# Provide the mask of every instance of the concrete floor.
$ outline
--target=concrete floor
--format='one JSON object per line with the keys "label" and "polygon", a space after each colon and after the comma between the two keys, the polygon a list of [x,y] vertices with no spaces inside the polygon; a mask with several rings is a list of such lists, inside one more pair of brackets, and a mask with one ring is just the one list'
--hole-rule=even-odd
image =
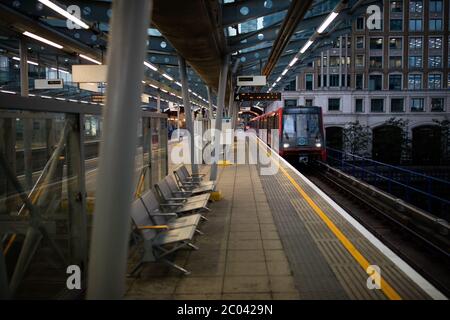
{"label": "concrete floor", "polygon": [[[195,244],[199,246],[199,250],[178,252],[174,261],[191,271],[191,275],[186,276],[162,264],[148,264],[143,267],[138,277],[126,280],[128,288],[125,299],[299,299],[298,291],[295,286],[290,266],[283,249],[271,211],[254,165],[230,165],[219,169],[218,189],[222,192],[223,200],[210,204],[212,212],[208,214],[209,221],[204,222],[200,229],[206,234],[196,236]],[[131,259],[130,268],[135,260]]]}

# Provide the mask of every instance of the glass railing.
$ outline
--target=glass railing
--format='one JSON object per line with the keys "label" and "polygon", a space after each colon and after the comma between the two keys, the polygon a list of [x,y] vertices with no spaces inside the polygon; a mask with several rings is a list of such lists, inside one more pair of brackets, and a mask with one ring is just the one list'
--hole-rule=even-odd
{"label": "glass railing", "polygon": [[[29,288],[35,284],[35,280],[45,282],[49,289],[46,298],[54,296],[65,289],[66,269],[71,263],[86,267],[91,222],[94,210],[97,182],[97,174],[103,129],[102,107],[98,105],[32,97],[26,98],[11,94],[0,93],[0,239],[5,257],[11,290],[16,297],[37,298],[41,296],[29,296],[34,291]],[[138,141],[136,146],[135,183],[137,184],[143,171],[148,170],[143,182],[142,193],[167,175],[167,118],[165,114],[142,111],[137,133]],[[34,279],[29,282],[29,274]]]}

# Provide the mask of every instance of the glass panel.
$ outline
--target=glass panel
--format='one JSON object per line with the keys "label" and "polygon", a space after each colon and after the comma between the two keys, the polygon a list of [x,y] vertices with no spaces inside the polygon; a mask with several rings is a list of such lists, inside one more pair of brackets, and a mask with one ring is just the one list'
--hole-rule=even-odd
{"label": "glass panel", "polygon": [[297,144],[301,146],[312,145],[316,144],[316,138],[320,138],[319,123],[319,119],[318,114],[306,113],[308,114],[297,114]]}

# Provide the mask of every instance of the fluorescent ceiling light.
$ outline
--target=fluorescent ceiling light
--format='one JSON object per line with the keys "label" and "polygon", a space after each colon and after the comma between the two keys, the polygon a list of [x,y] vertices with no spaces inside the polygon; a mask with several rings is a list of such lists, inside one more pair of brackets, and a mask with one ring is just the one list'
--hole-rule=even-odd
{"label": "fluorescent ceiling light", "polygon": [[150,85],[150,86],[156,89],[159,89],[159,87],[155,85],[151,84]]}
{"label": "fluorescent ceiling light", "polygon": [[176,81],[175,84],[181,87],[182,87],[182,84],[180,82]]}
{"label": "fluorescent ceiling light", "polygon": [[60,49],[61,49],[64,47],[56,43],[44,38],[30,32],[26,31],[22,33],[24,34],[23,35],[27,36],[34,39],[42,42],[57,48]]}
{"label": "fluorescent ceiling light", "polygon": [[51,66],[51,70],[56,71],[58,71],[62,73],[69,74],[70,72],[60,69],[59,69],[52,67]]}
{"label": "fluorescent ceiling light", "polygon": [[94,59],[83,54],[79,54],[80,57],[84,59],[99,65],[103,64],[99,61]]}
{"label": "fluorescent ceiling light", "polygon": [[89,26],[84,22],[78,18],[68,12],[54,3],[48,0],[37,0],[40,2],[63,16],[72,21],[76,24],[80,26],[85,29],[89,29]]}
{"label": "fluorescent ceiling light", "polygon": [[[28,60],[27,59],[27,63],[30,64],[37,66],[38,66],[38,63]],[[20,61],[20,58],[18,57],[14,57],[11,59],[18,61]]]}
{"label": "fluorescent ceiling light", "polygon": [[282,73],[283,77],[288,71],[288,69],[284,69],[284,71]]}
{"label": "fluorescent ceiling light", "polygon": [[311,46],[313,42],[312,40],[308,40],[301,50],[300,49],[300,53],[302,53],[302,54]]}
{"label": "fluorescent ceiling light", "polygon": [[161,87],[161,91],[166,92],[164,93],[168,93],[168,91],[162,88]]}
{"label": "fluorescent ceiling light", "polygon": [[170,76],[165,73],[163,73],[162,76],[171,81],[175,80]]}
{"label": "fluorescent ceiling light", "polygon": [[291,67],[298,61],[298,58],[296,57],[294,57],[289,64],[290,68]]}
{"label": "fluorescent ceiling light", "polygon": [[276,82],[279,82],[281,80],[281,76],[277,78]]}
{"label": "fluorescent ceiling light", "polygon": [[338,15],[339,14],[335,12],[331,12],[327,18],[322,24],[317,31],[320,34],[325,31],[325,30]]}
{"label": "fluorescent ceiling light", "polygon": [[153,71],[157,71],[158,69],[153,65],[146,61],[144,61],[144,65],[149,68],[153,70]]}

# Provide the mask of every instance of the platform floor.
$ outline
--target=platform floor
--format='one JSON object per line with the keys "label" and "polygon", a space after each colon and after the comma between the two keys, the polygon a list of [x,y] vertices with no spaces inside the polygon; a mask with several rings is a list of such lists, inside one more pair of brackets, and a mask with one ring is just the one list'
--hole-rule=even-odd
{"label": "platform floor", "polygon": [[[176,255],[175,262],[192,271],[191,275],[185,276],[161,264],[147,264],[137,278],[128,279],[125,299],[429,299],[430,297],[422,288],[430,285],[421,279],[417,284],[375,245],[371,242],[334,207],[289,166],[279,162],[280,168],[275,175],[260,175],[258,165],[230,165],[219,168],[218,188],[224,197],[221,201],[211,203],[208,219],[200,228],[206,234],[197,236],[195,243],[200,248],[197,252],[187,250]],[[381,267],[382,289],[368,289],[367,284],[368,275],[366,269],[369,264]],[[201,171],[210,171],[205,165]]]}

